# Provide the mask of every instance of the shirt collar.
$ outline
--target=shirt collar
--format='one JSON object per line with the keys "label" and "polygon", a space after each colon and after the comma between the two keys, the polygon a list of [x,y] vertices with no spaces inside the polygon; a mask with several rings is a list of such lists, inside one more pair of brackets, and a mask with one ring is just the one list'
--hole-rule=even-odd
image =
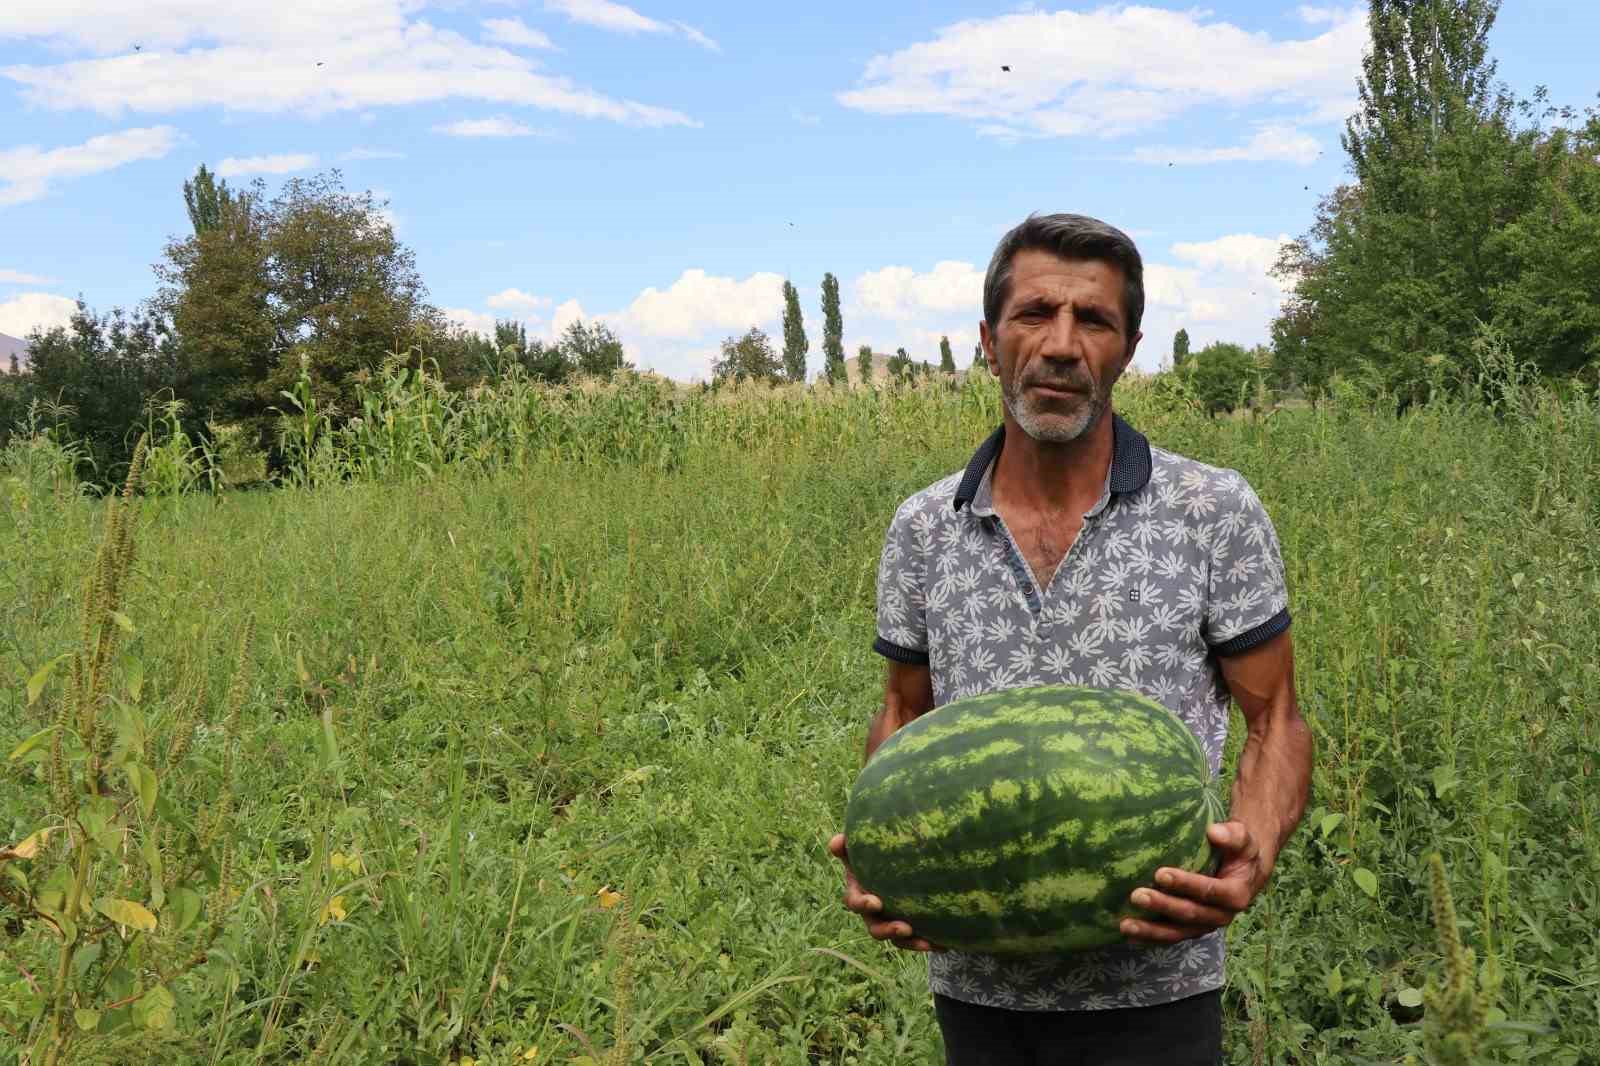
{"label": "shirt collar", "polygon": [[[1108,472],[1105,495],[1134,493],[1145,487],[1151,477],[1152,459],[1148,440],[1113,411],[1113,456]],[[992,470],[1004,444],[1005,427],[1003,422],[979,447],[969,462],[953,500],[953,509],[958,510],[979,500],[987,512],[989,500]]]}

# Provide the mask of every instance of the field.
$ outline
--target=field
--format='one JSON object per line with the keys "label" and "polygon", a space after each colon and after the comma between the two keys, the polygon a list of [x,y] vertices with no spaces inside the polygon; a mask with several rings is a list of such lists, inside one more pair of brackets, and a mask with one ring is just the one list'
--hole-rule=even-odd
{"label": "field", "polygon": [[[665,430],[646,419],[627,432],[678,434],[658,447],[535,446],[500,464],[420,464],[369,481],[136,501],[133,567],[121,589],[106,711],[152,766],[185,734],[188,753],[144,797],[141,770],[108,777],[116,824],[98,837],[96,896],[141,901],[161,924],[145,934],[127,911],[103,910],[96,956],[64,966],[70,1063],[927,1063],[939,1047],[921,958],[878,946],[839,905],[840,877],[823,844],[838,827],[884,672],[872,651],[874,573],[883,530],[899,499],[959,466],[999,416],[993,387],[978,383],[808,398],[800,393],[694,400]],[[1600,734],[1600,429],[1593,401],[1514,391],[1500,408],[1445,403],[1403,414],[1353,398],[1260,416],[1210,420],[1135,382],[1118,407],[1158,444],[1245,473],[1275,518],[1289,572],[1300,701],[1317,739],[1314,796],[1267,893],[1230,931],[1228,1040],[1230,1063],[1400,1062],[1424,1048],[1422,989],[1447,973],[1429,902],[1429,852],[1442,855],[1463,940],[1499,975],[1481,1061],[1600,1062]],[[81,643],[83,596],[106,506],[0,476],[0,752],[47,728],[71,688],[39,668]],[[0,1062],[26,1061],[23,1035],[44,1033],[62,943],[43,920],[23,920],[0,899]],[[0,788],[0,846],[63,821],[46,741],[6,765]],[[188,829],[211,846],[155,899],[140,849],[157,820],[159,847],[181,851]],[[156,964],[162,942],[178,943],[187,893],[204,898],[216,932],[204,959]],[[62,832],[0,872],[75,868]]]}

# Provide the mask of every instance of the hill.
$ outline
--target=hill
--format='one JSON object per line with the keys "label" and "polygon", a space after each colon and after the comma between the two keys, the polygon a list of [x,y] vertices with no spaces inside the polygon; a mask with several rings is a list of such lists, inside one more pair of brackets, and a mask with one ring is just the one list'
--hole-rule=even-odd
{"label": "hill", "polygon": [[25,341],[0,332],[0,372],[9,372],[11,355],[15,355],[18,359],[20,365],[25,367],[27,363],[27,357],[29,349],[28,345]]}

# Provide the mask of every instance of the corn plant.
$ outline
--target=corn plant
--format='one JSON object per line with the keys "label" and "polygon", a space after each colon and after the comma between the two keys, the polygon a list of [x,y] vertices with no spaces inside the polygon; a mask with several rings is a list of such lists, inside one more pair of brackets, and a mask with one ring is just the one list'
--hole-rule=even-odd
{"label": "corn plant", "polygon": [[[22,1062],[52,1065],[122,1060],[137,1049],[178,1039],[184,977],[205,962],[231,906],[233,745],[244,697],[250,626],[245,628],[221,737],[220,800],[196,812],[183,809],[190,751],[196,740],[206,691],[193,678],[160,700],[139,659],[122,655],[122,644],[138,630],[124,608],[133,560],[140,483],[149,450],[141,437],[121,493],[105,504],[101,543],[82,586],[77,646],[38,668],[27,685],[28,704],[45,710],[49,723],[9,753],[22,781],[40,790],[45,822],[15,846],[0,849],[0,906],[17,935],[0,949],[9,965],[26,976],[29,993],[0,1023],[23,1050]],[[64,691],[48,695],[52,675],[65,675]]]}

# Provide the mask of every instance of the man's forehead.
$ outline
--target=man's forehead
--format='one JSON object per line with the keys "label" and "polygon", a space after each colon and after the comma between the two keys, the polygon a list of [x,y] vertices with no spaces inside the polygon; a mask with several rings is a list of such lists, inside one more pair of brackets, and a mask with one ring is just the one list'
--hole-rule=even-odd
{"label": "man's forehead", "polygon": [[1052,302],[1108,303],[1114,307],[1119,305],[1124,273],[1119,265],[1103,260],[1067,259],[1048,252],[1030,249],[1017,255],[1013,261],[1010,304],[1023,299],[1049,298]]}

